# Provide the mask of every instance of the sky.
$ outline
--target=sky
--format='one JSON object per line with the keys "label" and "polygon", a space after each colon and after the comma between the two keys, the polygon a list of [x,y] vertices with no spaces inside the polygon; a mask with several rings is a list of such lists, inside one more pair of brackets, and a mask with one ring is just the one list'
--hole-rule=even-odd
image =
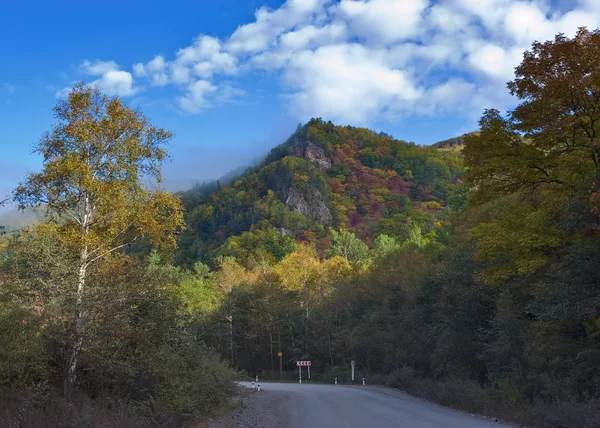
{"label": "sky", "polygon": [[600,27],[600,0],[236,0],[151,2],[134,0],[93,2],[40,0],[24,2],[3,2],[0,11],[0,195],[8,194],[27,173],[41,169],[40,157],[31,154],[34,144],[55,123],[50,108],[78,81],[98,85],[107,94],[120,96],[129,104],[140,109],[156,124],[176,134],[169,147],[173,160],[165,166],[166,185],[172,190],[184,189],[196,181],[214,178],[256,159],[287,138],[299,124],[317,116],[340,125],[365,126],[417,144],[429,144],[474,130],[484,108],[511,109],[516,103],[505,87],[533,40],[547,41],[560,32],[572,37],[579,26]]}

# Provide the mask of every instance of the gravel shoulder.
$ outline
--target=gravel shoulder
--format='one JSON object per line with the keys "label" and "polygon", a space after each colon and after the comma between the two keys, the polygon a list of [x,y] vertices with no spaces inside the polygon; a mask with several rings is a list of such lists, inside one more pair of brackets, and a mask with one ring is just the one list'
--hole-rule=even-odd
{"label": "gravel shoulder", "polygon": [[285,428],[290,426],[290,394],[278,391],[268,391],[262,390],[259,392],[244,387],[240,387],[239,407],[231,414],[221,419],[213,421],[209,421],[208,428]]}

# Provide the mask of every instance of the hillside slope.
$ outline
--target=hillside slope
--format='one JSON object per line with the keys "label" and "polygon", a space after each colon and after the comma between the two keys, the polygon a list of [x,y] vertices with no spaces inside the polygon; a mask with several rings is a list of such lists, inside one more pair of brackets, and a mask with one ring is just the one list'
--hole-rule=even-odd
{"label": "hillside slope", "polygon": [[417,226],[423,234],[433,233],[445,216],[445,207],[461,181],[463,171],[460,153],[440,150],[436,147],[422,147],[362,128],[336,126],[318,119],[313,119],[289,137],[287,141],[272,150],[263,162],[229,185],[211,193],[196,189],[182,194],[187,213],[188,230],[181,236],[178,264],[190,264],[199,259],[210,261],[219,256],[232,255],[248,266],[258,259],[279,260],[293,249],[297,241],[313,242],[320,250],[329,246],[329,228],[350,230],[370,244],[377,235],[384,233],[404,241]]}

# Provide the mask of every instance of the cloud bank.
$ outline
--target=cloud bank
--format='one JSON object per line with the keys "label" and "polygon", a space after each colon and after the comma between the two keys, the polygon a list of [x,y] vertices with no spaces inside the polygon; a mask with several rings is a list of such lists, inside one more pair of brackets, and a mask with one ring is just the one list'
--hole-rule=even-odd
{"label": "cloud bank", "polygon": [[200,33],[191,43],[168,56],[158,55],[146,62],[131,65],[131,71],[124,70],[112,61],[85,62],[79,67],[108,93],[129,96],[146,88],[171,86],[181,93],[172,101],[181,111],[196,114],[221,103],[242,96],[246,90],[235,85],[239,78],[259,71],[268,73],[279,82],[291,118],[303,121],[314,115],[344,123],[365,124],[375,120],[406,115],[457,112],[467,115],[479,115],[484,107],[508,107],[512,102],[504,84],[512,78],[514,69],[532,42],[552,39],[559,31],[571,37],[581,25],[593,28],[600,26],[600,2],[596,0],[574,0],[561,8],[543,0],[288,0],[278,9],[259,8],[253,21],[240,26],[230,35],[222,39]]}

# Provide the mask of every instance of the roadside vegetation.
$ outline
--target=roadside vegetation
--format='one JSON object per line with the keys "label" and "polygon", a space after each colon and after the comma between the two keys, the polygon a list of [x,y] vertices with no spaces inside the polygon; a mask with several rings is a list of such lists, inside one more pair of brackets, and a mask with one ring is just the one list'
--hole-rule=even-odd
{"label": "roadside vegetation", "polygon": [[185,300],[180,294],[178,274],[155,268],[152,257],[127,254],[127,248],[141,239],[168,258],[175,248],[175,235],[183,226],[182,208],[176,196],[160,191],[150,191],[139,185],[142,179],[161,180],[160,165],[167,155],[162,146],[172,137],[169,132],[153,127],[142,114],[123,105],[119,99],[103,96],[98,90],[79,85],[54,108],[57,124],[40,141],[36,150],[44,159],[43,171],[28,176],[15,192],[15,199],[22,208],[43,205],[47,214],[45,222],[3,239],[0,263],[0,426],[12,427],[117,426],[127,427],[178,426],[210,413],[225,403],[234,392],[236,373],[215,354],[197,340],[194,315],[186,311]]}

